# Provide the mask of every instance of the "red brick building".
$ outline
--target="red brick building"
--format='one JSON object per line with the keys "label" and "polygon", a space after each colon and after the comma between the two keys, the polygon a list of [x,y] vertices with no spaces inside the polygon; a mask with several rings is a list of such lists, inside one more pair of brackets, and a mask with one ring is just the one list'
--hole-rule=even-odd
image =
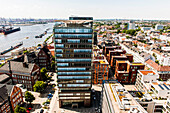
{"label": "red brick building", "polygon": [[108,62],[111,63],[111,60],[112,56],[121,56],[121,54],[125,54],[127,52],[125,50],[113,49],[115,50],[110,50],[109,53],[109,57],[107,57]]}
{"label": "red brick building", "polygon": [[143,70],[145,67],[145,65],[141,63],[130,63],[130,62],[126,60],[127,61],[121,61],[117,60],[116,63],[115,73],[115,77],[119,82],[124,83],[130,83],[134,84],[136,80],[137,74],[137,70]]}
{"label": "red brick building", "polygon": [[108,55],[110,50],[121,49],[121,46],[105,46],[107,47],[103,47],[103,53],[106,57],[108,56],[110,55]]}
{"label": "red brick building", "polygon": [[8,92],[5,84],[0,84],[0,113],[11,113],[11,110],[8,98]]}
{"label": "red brick building", "polygon": [[14,61],[11,61],[7,63],[2,67],[0,69],[0,73],[5,74],[7,74],[11,76],[14,83],[15,84],[23,84],[23,87],[27,88],[27,90],[33,90],[33,86],[37,80],[38,81],[40,78],[41,80],[40,71],[39,65],[38,67],[35,63],[31,64],[33,63],[18,62]]}
{"label": "red brick building", "polygon": [[102,53],[102,49],[99,49],[98,46],[94,46],[96,47],[93,47],[93,72],[92,83],[95,84],[102,84],[103,82],[103,80],[108,80],[109,64],[106,59],[104,55]]}
{"label": "red brick building", "polygon": [[152,67],[152,69],[156,71],[159,75],[159,76],[162,80],[167,81],[169,78],[170,80],[170,66],[163,66],[159,65],[150,59],[146,61],[147,65],[150,65],[148,66]]}
{"label": "red brick building", "polygon": [[7,85],[8,95],[9,99],[8,97],[12,110],[13,110],[13,112],[16,107],[16,105],[21,105],[23,102],[23,97],[22,92],[20,88],[14,85]]}

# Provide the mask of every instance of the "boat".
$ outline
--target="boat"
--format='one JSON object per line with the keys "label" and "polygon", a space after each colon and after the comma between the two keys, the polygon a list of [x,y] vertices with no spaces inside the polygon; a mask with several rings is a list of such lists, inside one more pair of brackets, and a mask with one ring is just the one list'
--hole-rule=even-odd
{"label": "boat", "polygon": [[10,27],[10,28],[4,30],[3,33],[5,35],[18,31],[22,30],[19,28],[21,27],[15,28]]}
{"label": "boat", "polygon": [[28,37],[24,38],[26,39],[30,38]]}
{"label": "boat", "polygon": [[39,36],[35,36],[35,38],[41,38]]}
{"label": "boat", "polygon": [[2,55],[10,51],[19,47],[23,45],[23,42],[20,42],[20,43],[14,46],[11,46],[11,47],[7,49],[2,52],[0,52],[0,55]]}

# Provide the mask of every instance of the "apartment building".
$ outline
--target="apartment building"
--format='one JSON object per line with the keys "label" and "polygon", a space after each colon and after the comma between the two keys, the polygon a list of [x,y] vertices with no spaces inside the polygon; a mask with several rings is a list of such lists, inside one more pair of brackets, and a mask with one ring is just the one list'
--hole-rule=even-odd
{"label": "apartment building", "polygon": [[74,17],[70,20],[59,20],[54,27],[54,39],[53,41],[55,45],[56,68],[57,74],[58,83],[59,91],[59,107],[61,107],[66,105],[70,105],[75,106],[73,105],[84,106],[90,106],[91,100],[91,95],[92,73],[92,55],[93,33],[93,28],[92,30],[93,21],[83,17],[83,18],[79,17],[80,20],[74,20]]}
{"label": "apartment building", "polygon": [[37,66],[34,62],[33,64],[31,63],[21,62],[11,61],[7,63],[2,67],[0,69],[0,73],[5,74],[11,75],[10,76],[12,79],[14,84],[23,84],[23,88],[24,87],[28,90],[33,90],[33,86],[37,80],[38,81],[40,79],[41,79],[40,73],[40,69],[39,66]]}
{"label": "apartment building", "polygon": [[103,49],[103,53],[106,57],[109,56],[109,52],[110,50],[121,49],[121,46],[104,46]]}
{"label": "apartment building", "polygon": [[153,61],[149,59],[149,60],[146,61],[147,66],[148,65],[159,74],[159,76],[162,80],[167,81],[169,78],[170,80],[170,66],[163,66],[159,65]]}
{"label": "apartment building", "polygon": [[114,82],[116,83],[106,83],[103,85],[102,100],[103,100],[102,103],[102,112],[105,113],[147,113],[147,112],[133,97],[121,84]]}
{"label": "apartment building", "polygon": [[156,79],[159,79],[159,75],[154,72],[155,71],[149,70],[138,70],[138,72],[136,80],[135,86],[137,89],[138,90],[142,92],[145,92],[146,93],[150,91],[150,88],[147,86],[149,86],[150,82],[154,82],[158,80]]}
{"label": "apartment building", "polygon": [[0,113],[11,113],[11,111],[10,104],[8,98],[8,92],[5,84],[0,84],[0,98],[1,96],[0,101]]}
{"label": "apartment building", "polygon": [[38,49],[28,52],[30,53],[25,53],[24,56],[23,60],[21,60],[21,62],[34,63],[40,67],[41,68],[45,67],[47,70],[50,70],[51,66],[51,61],[52,59],[51,54],[48,48],[46,47],[48,46],[43,46],[45,47],[39,48]]}
{"label": "apartment building", "polygon": [[102,49],[101,48],[100,50],[98,46],[94,46],[93,49],[93,78],[92,83],[95,84],[102,84],[103,82],[103,80],[108,80],[109,66],[109,64],[105,57],[102,53]]}
{"label": "apartment building", "polygon": [[141,63],[134,63],[136,62],[131,63],[128,61],[121,61],[117,60],[116,62],[115,75],[114,75],[117,80],[122,83],[130,83],[134,84],[136,80],[137,74],[137,70],[143,70],[145,67],[145,65]]}
{"label": "apartment building", "polygon": [[137,79],[135,84],[136,90],[141,91],[143,95],[142,99],[138,99],[139,103],[149,112],[147,113],[158,113],[162,112],[163,106],[165,102],[166,102],[169,97],[170,90],[169,89],[169,83],[167,82],[161,82],[157,80],[159,77],[159,75],[153,71],[151,70],[138,70],[138,72]]}
{"label": "apartment building", "polygon": [[164,113],[170,113],[170,99],[168,98],[166,103],[164,103],[162,111]]}
{"label": "apartment building", "polygon": [[112,56],[121,56],[121,54],[125,54],[127,52],[124,50],[119,49],[115,49],[113,50],[109,50],[109,57],[107,57],[108,62],[111,63],[111,60]]}
{"label": "apartment building", "polygon": [[23,97],[22,92],[20,88],[14,85],[6,85],[7,90],[10,104],[12,110],[10,111],[14,111],[17,105],[19,105],[23,104]]}

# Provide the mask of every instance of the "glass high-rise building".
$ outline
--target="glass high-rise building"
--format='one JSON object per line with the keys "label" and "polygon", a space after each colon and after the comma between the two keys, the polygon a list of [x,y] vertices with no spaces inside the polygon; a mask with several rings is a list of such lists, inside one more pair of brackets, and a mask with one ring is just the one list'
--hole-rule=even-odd
{"label": "glass high-rise building", "polygon": [[91,97],[92,75],[92,54],[93,34],[93,30],[92,28],[93,24],[93,20],[84,19],[84,16],[82,19],[78,20],[74,20],[73,16],[71,20],[62,20],[57,21],[55,26],[54,27],[54,40],[55,46],[56,68],[58,82],[59,92],[59,106],[61,107],[67,105],[69,105],[90,106],[91,102]]}

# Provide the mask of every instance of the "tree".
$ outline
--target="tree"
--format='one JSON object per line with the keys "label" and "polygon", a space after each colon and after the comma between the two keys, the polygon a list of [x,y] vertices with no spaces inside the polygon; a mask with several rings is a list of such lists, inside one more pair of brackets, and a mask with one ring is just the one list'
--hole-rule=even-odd
{"label": "tree", "polygon": [[159,64],[159,60],[156,60],[155,63]]}
{"label": "tree", "polygon": [[122,29],[122,33],[126,33],[126,32],[125,28],[123,31]]}
{"label": "tree", "polygon": [[17,105],[14,111],[14,113],[27,113],[26,110],[26,108],[22,107],[21,107]]}
{"label": "tree", "polygon": [[45,86],[45,82],[41,81],[37,81],[34,85],[33,87],[35,92],[40,92],[40,93],[44,90]]}
{"label": "tree", "polygon": [[117,32],[118,35],[120,33],[120,29],[118,29]]}
{"label": "tree", "polygon": [[128,39],[130,39],[130,37],[128,36],[125,37]]}
{"label": "tree", "polygon": [[25,93],[25,102],[26,100],[28,104],[29,101],[31,105],[31,101],[32,103],[34,99],[35,101],[35,98],[33,94],[27,91]]}
{"label": "tree", "polygon": [[1,67],[6,63],[2,63],[1,65],[0,63],[0,67]]}
{"label": "tree", "polygon": [[45,67],[40,70],[41,76],[44,82],[45,81],[48,79],[47,70]]}
{"label": "tree", "polygon": [[25,54],[26,53],[30,53],[26,50],[22,52]]}
{"label": "tree", "polygon": [[133,46],[137,47],[139,45],[135,44]]}
{"label": "tree", "polygon": [[41,46],[41,44],[36,45],[39,46]]}
{"label": "tree", "polygon": [[132,30],[126,30],[126,34],[130,34],[130,35],[134,36],[134,35],[136,31],[137,30],[130,29]]}
{"label": "tree", "polygon": [[56,57],[52,56],[52,60],[51,67],[51,71],[55,71],[55,58]]}

